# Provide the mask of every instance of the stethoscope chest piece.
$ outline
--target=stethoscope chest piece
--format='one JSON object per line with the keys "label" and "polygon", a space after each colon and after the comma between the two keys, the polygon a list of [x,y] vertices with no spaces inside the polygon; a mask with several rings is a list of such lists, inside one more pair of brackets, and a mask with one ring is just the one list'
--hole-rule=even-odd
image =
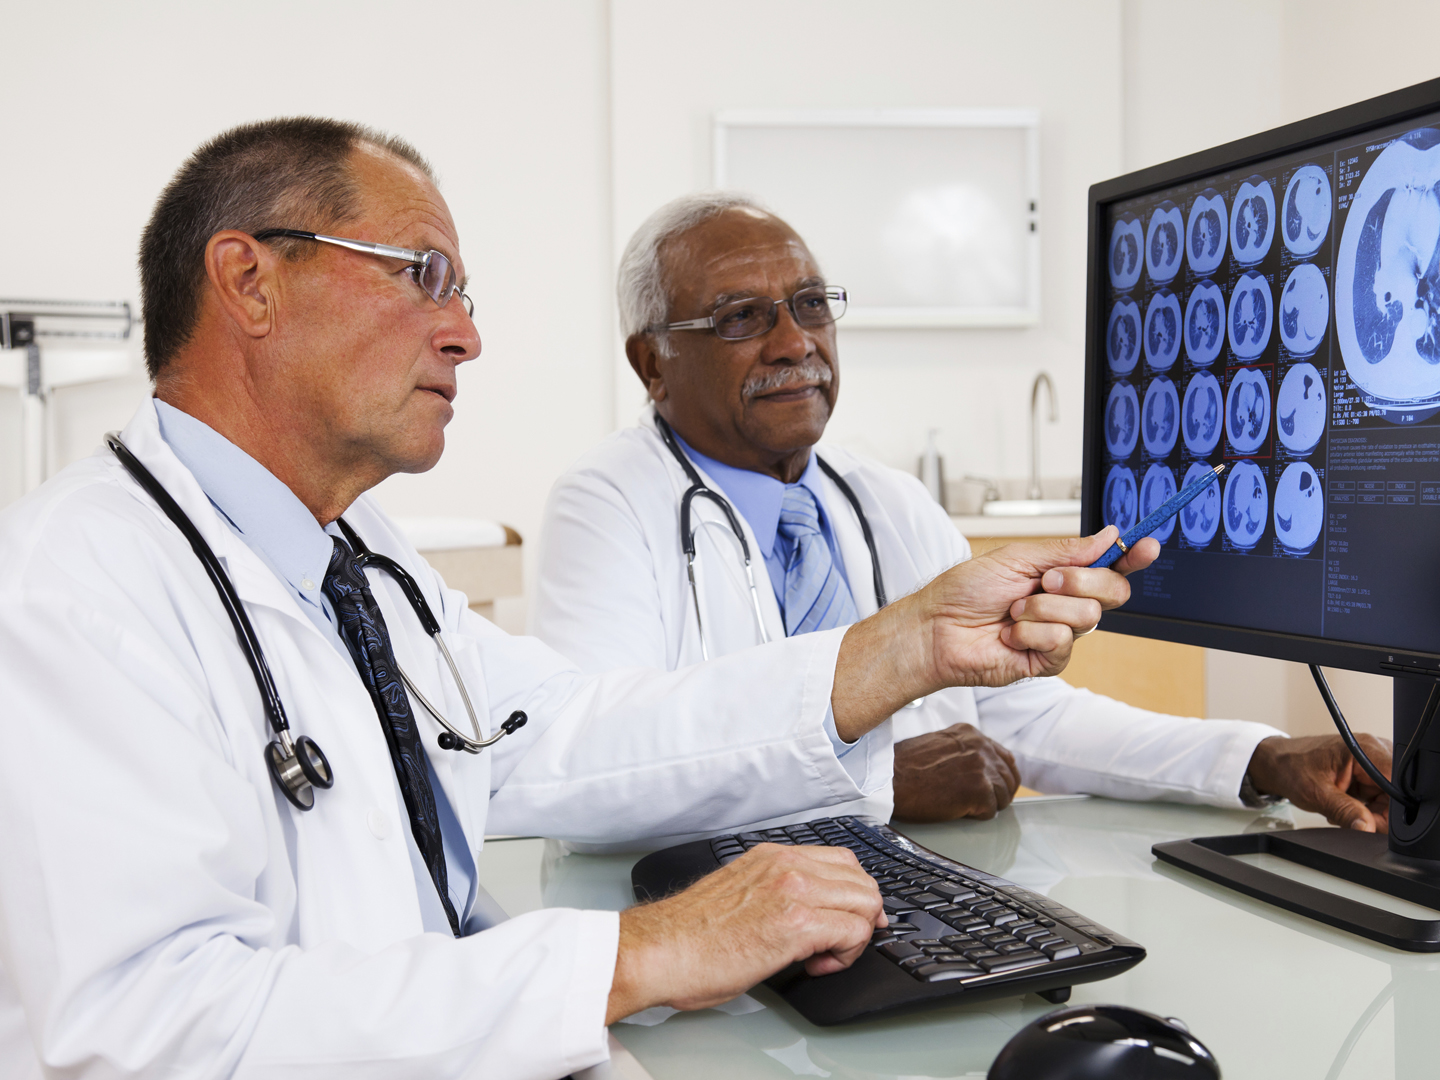
{"label": "stethoscope chest piece", "polygon": [[330,789],[334,782],[334,774],[325,755],[318,745],[306,735],[291,741],[287,730],[266,746],[265,757],[271,776],[290,802],[301,810],[311,810],[315,801],[314,788]]}

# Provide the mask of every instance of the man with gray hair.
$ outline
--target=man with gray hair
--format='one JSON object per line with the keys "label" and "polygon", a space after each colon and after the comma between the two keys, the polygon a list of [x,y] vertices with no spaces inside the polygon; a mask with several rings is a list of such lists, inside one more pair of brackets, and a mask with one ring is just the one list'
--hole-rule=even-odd
{"label": "man with gray hair", "polygon": [[[719,827],[857,797],[885,778],[838,756],[906,700],[956,682],[1005,682],[1062,668],[1075,634],[1129,594],[1121,574],[1088,568],[1114,532],[961,567],[872,619],[682,673],[636,670],[588,677],[539,641],[507,636],[468,610],[365,493],[387,475],[430,469],[442,453],[460,365],[480,354],[455,224],[426,164],[410,146],[357,125],[304,117],[244,125],[201,146],[161,195],[140,245],[147,358],[156,388],[121,434],[0,514],[0,735],[0,1077],[478,1077],[548,1080],[605,1059],[607,1022],[659,1004],[695,1009],[724,1001],[795,961],[820,975],[851,964],[885,920],[875,884],[846,850],[763,845],[675,896],[627,911],[538,910],[507,921],[486,900],[477,860],[487,831],[606,841]],[[1151,553],[1133,550],[1124,570],[1146,565]]]}
{"label": "man with gray hair", "polygon": [[[845,290],[828,284],[804,242],[785,222],[742,194],[717,192],[685,196],[659,209],[636,231],[621,259],[618,291],[627,355],[652,400],[638,426],[617,433],[583,458],[553,487],[544,518],[532,629],[588,672],[643,664],[671,669],[862,619],[971,557],[968,544],[915,478],[820,441],[840,387],[834,327],[846,304]],[[894,714],[893,812],[898,819],[923,821],[992,816],[1009,803],[1020,782],[1050,793],[1074,792],[1241,807],[1283,797],[1358,829],[1386,828],[1388,804],[1335,736],[1289,739],[1265,724],[1167,717],[1082,691],[1051,677],[1004,687],[956,687],[933,693]],[[891,746],[878,732],[855,747],[836,746],[843,760],[881,768]],[[885,787],[844,809],[889,818],[892,790]],[[1369,752],[1388,769],[1389,747],[1367,739]]]}

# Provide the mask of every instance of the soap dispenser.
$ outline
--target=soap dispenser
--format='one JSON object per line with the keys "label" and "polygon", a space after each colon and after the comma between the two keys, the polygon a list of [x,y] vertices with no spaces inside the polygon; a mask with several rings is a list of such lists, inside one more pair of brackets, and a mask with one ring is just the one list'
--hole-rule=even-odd
{"label": "soap dispenser", "polygon": [[941,507],[945,506],[945,488],[943,458],[940,454],[935,441],[939,429],[929,429],[926,447],[919,460],[919,478],[926,489]]}

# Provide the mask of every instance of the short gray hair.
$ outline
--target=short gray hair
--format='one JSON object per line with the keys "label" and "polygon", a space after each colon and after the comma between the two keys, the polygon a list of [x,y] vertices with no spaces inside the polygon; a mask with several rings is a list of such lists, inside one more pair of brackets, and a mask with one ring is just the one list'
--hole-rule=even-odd
{"label": "short gray hair", "polygon": [[[649,216],[631,237],[620,260],[617,287],[622,334],[627,338],[667,321],[671,283],[666,280],[660,252],[666,243],[708,220],[732,209],[747,209],[774,216],[773,212],[754,197],[739,192],[707,191],[682,196],[664,205]],[[663,331],[656,334],[658,349],[663,356],[670,355],[668,336]]]}

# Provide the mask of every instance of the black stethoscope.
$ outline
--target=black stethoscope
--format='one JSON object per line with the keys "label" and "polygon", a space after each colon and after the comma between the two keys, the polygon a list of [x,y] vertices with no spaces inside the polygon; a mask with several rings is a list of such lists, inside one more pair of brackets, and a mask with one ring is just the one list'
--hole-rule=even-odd
{"label": "black stethoscope", "polygon": [[[740,545],[755,619],[763,644],[770,641],[764,622],[753,571],[751,552],[734,508],[724,496],[707,486],[680,446],[669,424],[658,413],[654,419],[663,441],[684,471],[690,483],[680,501],[680,537],[686,560],[687,576],[692,594],[703,659],[709,660],[694,569],[696,555],[695,530],[691,525],[691,508],[695,498],[707,498],[720,508]],[[887,603],[878,553],[870,525],[857,496],[849,485],[832,467],[816,454],[817,464],[839,489],[851,505],[858,519],[871,561],[877,610]]]}
{"label": "black stethoscope", "polygon": [[[105,434],[106,443],[127,470],[183,534],[207,572],[232,623],[259,690],[263,707],[275,738],[266,746],[265,757],[270,773],[289,801],[302,811],[314,806],[314,788],[332,788],[335,776],[320,746],[307,736],[292,737],[285,711],[257,636],[231,580],[210,546],[166,489],[126,446],[117,431]],[[405,686],[445,729],[437,740],[442,749],[477,753],[526,724],[527,715],[515,710],[490,739],[483,738],[468,692],[442,636],[439,623],[414,578],[394,560],[370,551],[342,518],[338,523],[357,555],[359,570],[372,566],[387,573],[399,584],[421,624],[438,646],[454,678],[469,717],[473,738],[457,730],[424,696],[403,670],[398,668]]]}

